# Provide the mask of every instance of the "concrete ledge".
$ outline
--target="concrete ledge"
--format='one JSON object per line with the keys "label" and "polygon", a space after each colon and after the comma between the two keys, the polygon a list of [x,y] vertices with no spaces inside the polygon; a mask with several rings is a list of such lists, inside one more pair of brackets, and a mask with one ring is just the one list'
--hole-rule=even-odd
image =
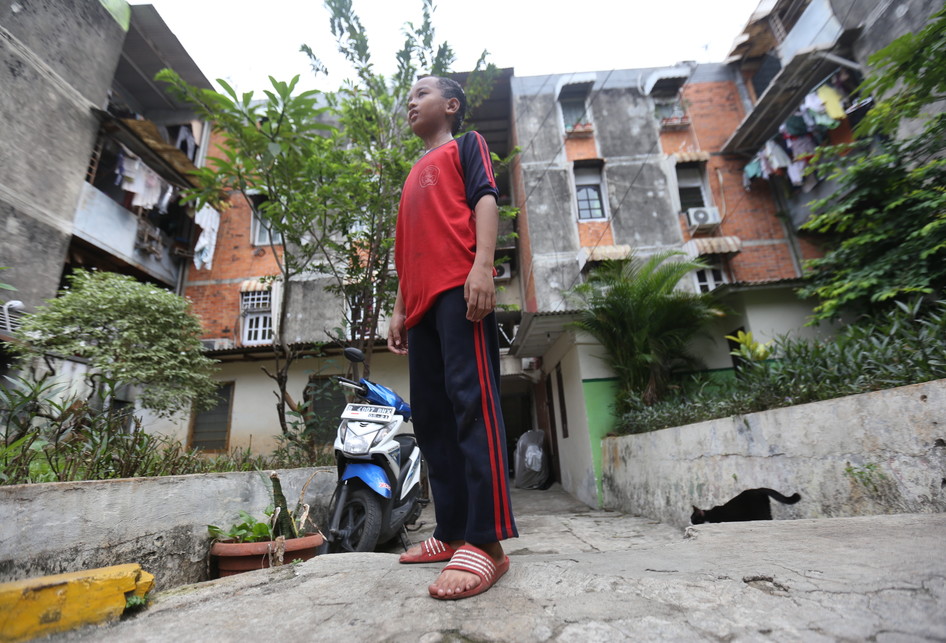
{"label": "concrete ledge", "polygon": [[[243,509],[258,517],[273,502],[267,472],[241,472],[82,482],[0,486],[0,514],[9,518],[0,522],[0,582],[135,562],[154,573],[159,590],[208,579],[207,561],[210,542],[206,525],[229,526]],[[334,466],[278,471],[288,503],[295,503],[307,482],[305,499],[316,524],[323,525],[336,479]]]}
{"label": "concrete ledge", "polygon": [[704,509],[724,503],[744,489],[767,486],[788,494],[799,491],[803,500],[791,507],[772,501],[773,518],[816,518],[901,513],[946,512],[946,379],[920,384],[746,415],[730,417],[642,434],[603,439],[602,444],[602,483],[605,508],[652,518],[681,527],[686,526],[694,504]]}
{"label": "concrete ledge", "polygon": [[13,642],[27,640],[83,626],[117,620],[125,610],[127,597],[132,595],[144,597],[154,586],[154,576],[144,571],[136,563],[0,584],[0,640]]}

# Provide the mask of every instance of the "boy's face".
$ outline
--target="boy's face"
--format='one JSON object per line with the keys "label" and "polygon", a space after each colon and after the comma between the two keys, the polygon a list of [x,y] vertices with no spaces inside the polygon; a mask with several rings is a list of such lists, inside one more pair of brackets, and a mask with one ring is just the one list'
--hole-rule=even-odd
{"label": "boy's face", "polygon": [[414,134],[421,137],[434,135],[444,130],[450,134],[452,122],[460,103],[456,98],[449,99],[445,98],[436,78],[428,77],[421,79],[414,84],[408,96],[408,121]]}

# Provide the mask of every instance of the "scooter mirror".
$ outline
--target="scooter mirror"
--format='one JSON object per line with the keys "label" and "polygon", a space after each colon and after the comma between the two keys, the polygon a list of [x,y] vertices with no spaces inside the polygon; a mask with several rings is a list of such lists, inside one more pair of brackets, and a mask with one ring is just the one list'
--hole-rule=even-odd
{"label": "scooter mirror", "polygon": [[345,356],[349,361],[358,363],[362,363],[365,361],[365,357],[362,351],[356,348],[352,347],[348,347],[343,350]]}

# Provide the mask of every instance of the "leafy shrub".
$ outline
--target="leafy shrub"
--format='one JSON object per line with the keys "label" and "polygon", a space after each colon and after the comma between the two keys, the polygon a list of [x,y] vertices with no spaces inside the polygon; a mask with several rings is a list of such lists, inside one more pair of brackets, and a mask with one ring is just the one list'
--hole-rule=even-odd
{"label": "leafy shrub", "polygon": [[694,375],[679,383],[672,398],[647,407],[640,399],[629,398],[628,406],[632,409],[622,416],[620,433],[638,433],[707,420],[834,398],[922,382],[946,377],[946,301],[928,302],[919,299],[910,304],[898,303],[895,313],[864,319],[846,327],[834,338],[822,340],[779,338],[772,343],[771,351],[778,359],[752,359],[752,350],[742,345],[735,353],[743,359],[737,378],[727,385],[711,387],[707,375]]}
{"label": "leafy shrub", "polygon": [[255,455],[248,449],[236,449],[224,455],[208,455],[197,449],[189,449],[171,437],[145,432],[130,408],[111,404],[114,385],[108,382],[98,389],[97,400],[64,393],[64,385],[54,383],[45,377],[37,381],[21,377],[8,379],[0,390],[0,484],[19,484],[41,482],[91,480],[305,467],[333,463],[329,455],[314,460],[303,450],[286,443],[269,456]]}

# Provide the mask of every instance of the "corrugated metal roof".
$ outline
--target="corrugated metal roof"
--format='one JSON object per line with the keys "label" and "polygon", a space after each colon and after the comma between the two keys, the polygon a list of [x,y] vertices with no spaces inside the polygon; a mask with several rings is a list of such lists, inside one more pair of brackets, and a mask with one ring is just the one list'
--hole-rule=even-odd
{"label": "corrugated metal roof", "polygon": [[722,237],[702,237],[692,239],[683,245],[683,251],[692,257],[720,254],[732,254],[741,251],[741,238],[734,236],[724,236]]}
{"label": "corrugated metal roof", "polygon": [[256,292],[265,291],[270,289],[270,285],[261,281],[258,279],[248,279],[250,280],[245,280],[241,283],[240,292]]}
{"label": "corrugated metal roof", "polygon": [[705,162],[709,161],[710,157],[709,152],[701,151],[682,151],[680,152],[675,152],[673,155],[676,163]]}
{"label": "corrugated metal roof", "polygon": [[632,252],[631,246],[627,245],[602,245],[591,248],[582,248],[587,261],[621,260],[627,258]]}

